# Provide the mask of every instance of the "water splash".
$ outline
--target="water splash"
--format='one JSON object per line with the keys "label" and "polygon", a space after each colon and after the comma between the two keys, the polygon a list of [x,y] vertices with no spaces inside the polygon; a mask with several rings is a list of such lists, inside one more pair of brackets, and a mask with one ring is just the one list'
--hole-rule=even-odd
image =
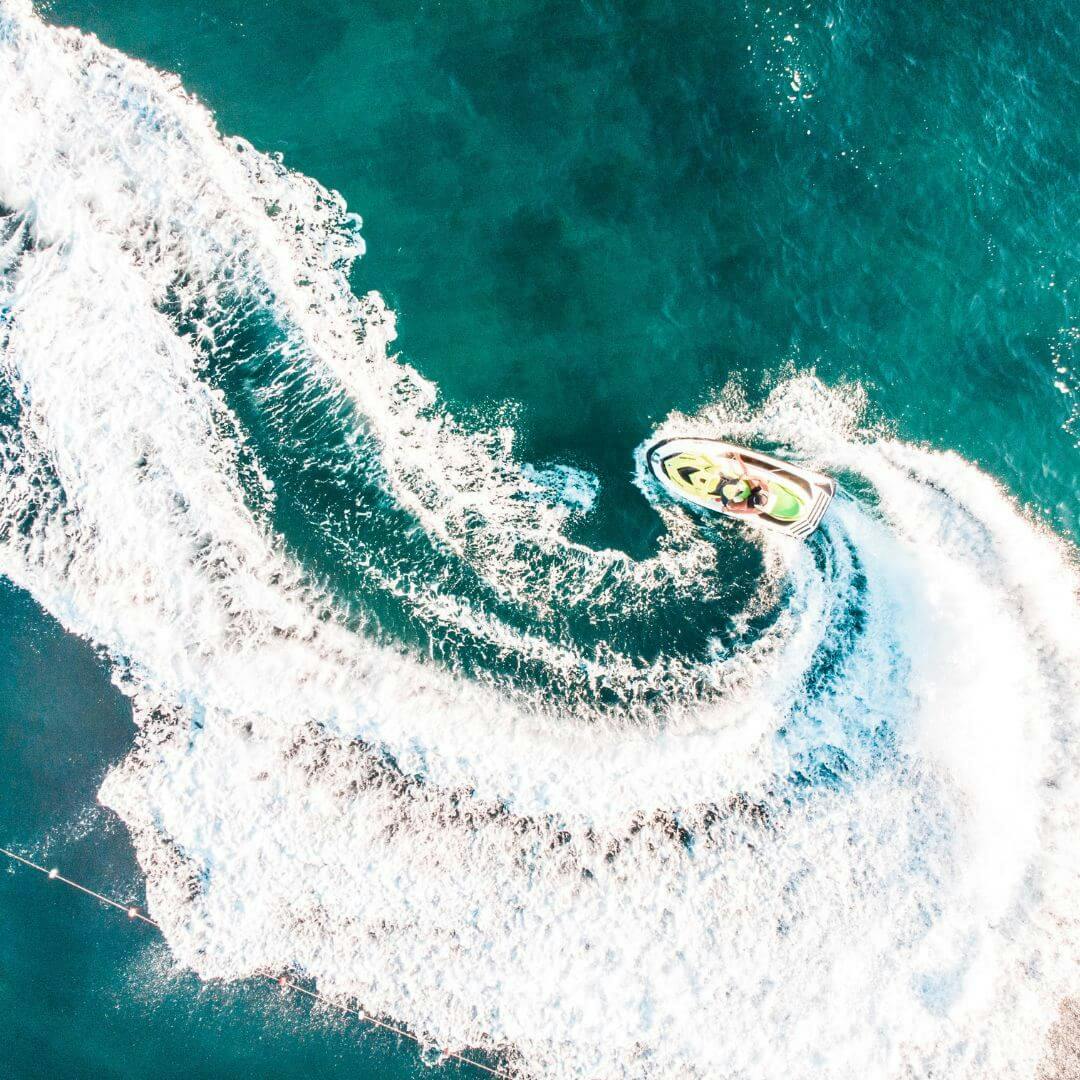
{"label": "water splash", "polygon": [[[1080,643],[1074,553],[1021,513],[1001,488],[965,461],[864,429],[862,392],[793,375],[754,411],[734,391],[696,416],[673,416],[649,436],[708,433],[776,448],[841,476],[858,497],[837,503],[819,542],[805,547],[759,536],[762,580],[728,640],[647,660],[544,631],[546,613],[577,605],[599,619],[697,591],[724,598],[714,573],[721,539],[687,511],[660,499],[639,466],[639,482],[669,530],[657,556],[642,561],[568,540],[566,506],[543,476],[515,457],[512,424],[468,424],[448,414],[433,386],[388,353],[394,319],[377,296],[352,297],[345,277],[363,242],[340,198],[237,139],[226,139],[176,81],[72,31],[45,27],[24,3],[0,5],[0,204],[5,208],[0,285],[0,570],[109,656],[141,726],[135,747],[100,792],[132,830],[152,906],[176,958],[206,977],[238,978],[258,968],[300,969],[333,993],[404,1021],[438,1046],[502,1048],[525,1075],[1030,1077],[1062,995],[1077,991],[1077,711]],[[360,431],[337,450],[368,485],[348,550],[380,588],[405,594],[452,641],[441,663],[384,641],[313,576],[273,528],[276,488],[234,405],[224,373],[247,363],[268,411],[316,401],[327,424]],[[456,651],[479,637],[544,671],[535,681],[464,671]],[[386,569],[369,551],[384,521],[407,522],[431,559]],[[528,634],[503,610],[540,612]]]}

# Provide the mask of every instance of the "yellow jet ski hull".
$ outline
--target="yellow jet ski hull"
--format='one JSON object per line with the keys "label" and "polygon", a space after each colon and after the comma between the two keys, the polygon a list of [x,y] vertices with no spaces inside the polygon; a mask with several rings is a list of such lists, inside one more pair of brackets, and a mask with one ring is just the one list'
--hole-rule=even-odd
{"label": "yellow jet ski hull", "polygon": [[[712,439],[698,438],[661,439],[646,451],[646,460],[652,474],[666,491],[681,500],[754,526],[805,540],[817,529],[835,494],[836,482],[824,475],[757,451]],[[725,476],[743,476],[762,485],[769,496],[762,511],[757,514],[728,510],[719,495],[711,491],[714,478]],[[676,466],[691,462],[690,468]]]}

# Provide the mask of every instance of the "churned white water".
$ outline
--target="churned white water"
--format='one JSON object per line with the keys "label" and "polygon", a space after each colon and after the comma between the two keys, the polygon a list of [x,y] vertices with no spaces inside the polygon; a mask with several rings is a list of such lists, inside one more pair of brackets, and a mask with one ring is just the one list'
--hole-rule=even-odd
{"label": "churned white water", "polygon": [[[388,353],[394,319],[377,296],[353,298],[345,277],[363,242],[339,197],[216,129],[210,114],[175,81],[76,32],[45,27],[25,3],[0,2],[0,568],[70,628],[107,651],[140,725],[137,743],[100,792],[132,831],[152,905],[176,959],[206,977],[240,978],[262,968],[299,971],[445,1048],[494,1047],[525,1075],[552,1077],[1032,1077],[1061,997],[1080,991],[1080,791],[1080,621],[1074,553],[1027,518],[998,486],[969,463],[860,428],[860,392],[792,376],[754,413],[732,404],[669,419],[638,448],[638,481],[669,529],[659,554],[644,562],[570,542],[564,527],[596,497],[592,478],[567,467],[534,468],[516,460],[512,425],[470,429],[443,410],[436,389]],[[281,356],[353,407],[373,433],[388,498],[500,596],[540,612],[560,604],[646,603],[655,589],[709,588],[716,552],[689,513],[657,499],[639,459],[647,440],[676,433],[765,442],[849,480],[861,498],[838,500],[814,546],[760,537],[775,620],[736,650],[649,663],[527,636],[434,588],[417,598],[452,630],[486,637],[548,665],[547,689],[510,688],[378,643],[338,612],[268,525],[273,492],[204,360],[223,328],[258,310],[282,328]],[[625,710],[559,695],[571,677],[618,689]],[[673,680],[692,688],[679,696],[648,694]]]}

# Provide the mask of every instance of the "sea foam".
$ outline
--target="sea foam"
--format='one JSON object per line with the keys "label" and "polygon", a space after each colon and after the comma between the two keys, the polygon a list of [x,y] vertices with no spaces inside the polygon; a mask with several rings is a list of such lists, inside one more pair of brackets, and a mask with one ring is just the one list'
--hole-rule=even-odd
{"label": "sea foam", "polygon": [[[394,319],[378,296],[349,293],[347,267],[363,250],[358,221],[335,194],[215,128],[211,115],[173,79],[73,31],[46,27],[25,3],[0,2],[0,275],[0,568],[66,625],[107,652],[140,726],[132,753],[108,775],[99,797],[127,823],[147,878],[148,900],[176,959],[209,979],[288,969],[316,979],[321,990],[396,1019],[441,1048],[493,1048],[524,1075],[559,1077],[1032,1077],[1061,998],[1080,989],[1077,744],[1080,638],[1074,553],[1028,518],[996,483],[965,461],[861,428],[861,391],[792,375],[755,411],[734,400],[664,422],[637,450],[638,483],[668,528],[658,554],[643,561],[569,541],[567,498],[552,497],[551,476],[517,460],[512,424],[467,425],[447,413],[434,386],[390,353]],[[386,502],[503,603],[534,612],[647,604],[667,590],[719,590],[715,541],[689,513],[660,499],[641,465],[646,442],[675,432],[762,442],[845,478],[861,499],[838,498],[820,541],[806,546],[760,536],[765,625],[708,656],[635,657],[523,631],[419,567],[367,568],[454,638],[481,638],[539,665],[547,678],[534,684],[470,675],[369,634],[308,571],[270,524],[275,491],[211,367],[252,318],[271,322],[278,368],[345,406],[367,428]],[[263,388],[288,400],[287,383]]]}

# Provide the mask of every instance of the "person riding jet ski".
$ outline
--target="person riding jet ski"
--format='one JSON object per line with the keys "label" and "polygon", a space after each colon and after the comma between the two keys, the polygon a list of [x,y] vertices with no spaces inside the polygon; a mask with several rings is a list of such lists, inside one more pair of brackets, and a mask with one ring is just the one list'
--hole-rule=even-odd
{"label": "person riding jet ski", "polygon": [[669,493],[705,509],[742,519],[759,527],[805,539],[817,528],[836,491],[836,484],[831,478],[755,450],[708,438],[667,438],[654,443],[646,452],[648,468]]}
{"label": "person riding jet ski", "polygon": [[[724,476],[711,493],[718,498],[723,506],[729,513],[750,514],[762,513],[768,503],[769,497],[764,484],[743,474],[742,476]],[[737,464],[742,465],[741,460]]]}
{"label": "person riding jet ski", "polygon": [[803,510],[803,502],[782,483],[755,476],[737,453],[718,461],[695,454],[682,453],[668,459],[664,464],[669,478],[681,487],[698,496],[716,500],[726,513],[747,516],[766,513],[782,521],[796,519]]}
{"label": "person riding jet ski", "polygon": [[[721,506],[730,514],[758,514],[765,509],[769,501],[769,493],[762,482],[743,473],[733,476],[723,475],[711,494],[719,498]],[[739,469],[745,470],[746,466],[738,455],[732,455],[731,459]]]}

